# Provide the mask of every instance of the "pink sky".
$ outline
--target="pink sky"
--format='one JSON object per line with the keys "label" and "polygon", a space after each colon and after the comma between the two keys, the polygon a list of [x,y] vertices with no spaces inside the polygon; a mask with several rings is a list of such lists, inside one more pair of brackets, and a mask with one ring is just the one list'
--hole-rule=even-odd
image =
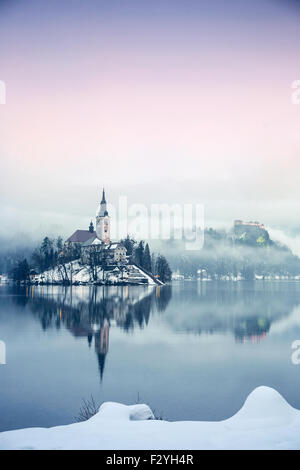
{"label": "pink sky", "polygon": [[[0,106],[1,196],[6,212],[11,205],[16,213],[25,208],[43,212],[45,202],[50,213],[65,211],[55,197],[55,191],[62,193],[63,188],[73,194],[81,188],[91,187],[96,192],[103,183],[116,196],[118,191],[129,192],[139,202],[144,202],[139,187],[144,185],[146,202],[153,185],[159,189],[155,197],[163,202],[176,198],[179,190],[187,200],[196,199],[212,207],[219,199],[250,217],[254,212],[263,215],[265,223],[275,224],[275,213],[268,219],[267,205],[285,202],[294,215],[294,201],[300,197],[298,178],[300,167],[300,107],[291,103],[291,83],[300,77],[298,48],[300,43],[299,16],[289,10],[254,20],[245,15],[238,22],[217,16],[214,22],[209,15],[207,22],[196,17],[151,18],[148,22],[136,14],[126,20],[104,21],[102,16],[89,18],[73,15],[64,26],[64,16],[52,15],[48,20],[30,21],[30,10],[22,4],[7,12],[0,21],[1,58],[0,77],[7,85],[7,105]],[[286,213],[278,216],[283,225],[288,222]],[[218,219],[217,212],[212,209],[210,219]],[[294,216],[289,225],[300,227]],[[236,208],[237,197],[245,206]],[[220,214],[220,222],[227,218]],[[228,218],[234,213],[228,209]],[[262,200],[266,205],[263,213]]]}

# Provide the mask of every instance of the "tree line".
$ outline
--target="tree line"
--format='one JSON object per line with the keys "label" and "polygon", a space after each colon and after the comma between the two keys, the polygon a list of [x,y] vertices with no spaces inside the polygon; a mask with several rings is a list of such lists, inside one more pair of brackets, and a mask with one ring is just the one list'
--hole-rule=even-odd
{"label": "tree line", "polygon": [[[79,245],[72,245],[65,248],[62,237],[52,238],[46,236],[42,241],[40,246],[34,249],[32,253],[27,258],[15,259],[11,264],[8,272],[11,278],[18,282],[22,281],[26,282],[30,280],[30,274],[37,274],[56,267],[60,267],[76,259],[80,258],[81,250]],[[138,242],[129,236],[120,241],[125,246],[130,262],[134,263],[149,273],[155,275],[164,283],[171,280],[172,272],[165,256],[159,254],[151,253],[149,244],[142,240]]]}

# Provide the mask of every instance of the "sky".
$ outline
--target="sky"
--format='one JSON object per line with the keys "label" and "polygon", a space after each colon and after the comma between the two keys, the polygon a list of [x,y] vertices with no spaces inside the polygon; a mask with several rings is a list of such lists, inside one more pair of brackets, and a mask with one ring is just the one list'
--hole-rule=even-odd
{"label": "sky", "polygon": [[86,228],[96,212],[102,186],[106,187],[107,201],[117,205],[119,195],[127,195],[129,203],[199,203],[204,205],[206,226],[230,227],[234,219],[259,220],[279,239],[288,243],[300,254],[299,172],[300,168],[300,106],[292,103],[292,84],[300,78],[299,54],[300,46],[300,2],[275,0],[213,0],[207,1],[181,0],[125,1],[77,0],[42,2],[38,0],[0,0],[0,79],[6,84],[6,105],[0,104],[0,236],[38,238],[46,233],[68,235],[78,228]]}

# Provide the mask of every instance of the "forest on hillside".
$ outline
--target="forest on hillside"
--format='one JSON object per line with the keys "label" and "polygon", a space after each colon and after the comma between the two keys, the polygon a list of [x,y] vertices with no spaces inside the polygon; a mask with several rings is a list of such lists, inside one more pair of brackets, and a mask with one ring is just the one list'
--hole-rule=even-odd
{"label": "forest on hillside", "polygon": [[225,276],[236,276],[241,275],[244,279],[251,280],[256,275],[264,277],[277,275],[282,276],[295,276],[300,275],[300,258],[293,254],[291,250],[286,246],[272,240],[266,230],[232,230],[228,231],[222,230],[216,230],[212,228],[206,228],[204,235],[204,245],[202,249],[198,251],[186,251],[184,240],[176,240],[174,239],[163,242],[162,249],[169,261],[173,272],[178,272],[186,276],[199,276],[199,271],[214,279],[219,279]]}

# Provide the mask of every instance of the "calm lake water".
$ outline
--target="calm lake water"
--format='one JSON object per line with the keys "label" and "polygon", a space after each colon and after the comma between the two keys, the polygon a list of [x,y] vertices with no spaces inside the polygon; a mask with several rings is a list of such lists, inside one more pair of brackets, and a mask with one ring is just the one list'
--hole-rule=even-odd
{"label": "calm lake water", "polygon": [[300,338],[300,282],[174,282],[172,287],[154,288],[140,286],[132,287],[36,287],[28,289],[9,288],[0,284],[0,340],[5,341],[7,352],[6,365],[0,365],[0,431],[35,426],[50,426],[71,423],[78,414],[83,398],[88,399],[92,394],[97,402],[112,401],[132,404],[139,400],[147,403],[167,420],[221,420],[229,417],[239,410],[248,394],[257,386],[266,385],[276,388],[292,406],[300,409],[300,365],[293,365],[291,359],[293,341]]}

